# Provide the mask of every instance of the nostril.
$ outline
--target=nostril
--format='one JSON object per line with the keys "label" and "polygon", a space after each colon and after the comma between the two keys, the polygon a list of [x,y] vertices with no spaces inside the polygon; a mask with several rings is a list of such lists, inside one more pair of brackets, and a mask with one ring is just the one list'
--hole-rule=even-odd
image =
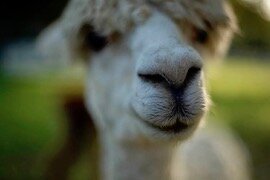
{"label": "nostril", "polygon": [[163,76],[159,74],[146,74],[138,73],[138,75],[143,81],[153,83],[160,83],[167,82],[166,78]]}
{"label": "nostril", "polygon": [[[177,85],[175,84],[174,84],[172,80],[168,79],[165,75],[161,74],[150,74],[138,73],[138,77],[142,80],[149,83],[156,83],[162,84],[160,83],[174,87]],[[196,76],[196,75],[200,73],[201,69],[202,68],[196,67],[190,67],[188,71],[185,78],[184,82],[180,85],[177,87],[184,87],[188,85]]]}
{"label": "nostril", "polygon": [[194,79],[196,75],[200,73],[201,69],[202,68],[195,67],[191,67],[188,71],[186,75],[186,77],[183,84],[184,84],[184,86],[188,84]]}

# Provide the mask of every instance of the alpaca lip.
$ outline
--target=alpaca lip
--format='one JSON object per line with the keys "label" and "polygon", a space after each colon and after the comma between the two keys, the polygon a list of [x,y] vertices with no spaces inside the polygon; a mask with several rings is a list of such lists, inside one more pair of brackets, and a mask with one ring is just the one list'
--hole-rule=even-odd
{"label": "alpaca lip", "polygon": [[157,125],[153,123],[147,121],[142,118],[133,107],[131,104],[131,109],[136,116],[143,122],[150,127],[158,130],[163,132],[176,134],[189,128],[192,125],[189,125],[180,121],[178,118],[175,124],[166,126]]}
{"label": "alpaca lip", "polygon": [[168,126],[163,126],[157,125],[146,121],[142,121],[144,122],[149,126],[160,131],[162,131],[168,133],[172,133],[176,134],[187,129],[189,126],[189,125],[179,121],[176,121],[176,123],[172,125]]}

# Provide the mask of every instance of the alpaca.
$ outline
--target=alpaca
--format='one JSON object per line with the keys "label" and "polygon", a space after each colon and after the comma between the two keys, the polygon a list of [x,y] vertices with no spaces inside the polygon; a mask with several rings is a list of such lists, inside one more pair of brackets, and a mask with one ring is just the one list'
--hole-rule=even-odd
{"label": "alpaca", "polygon": [[[71,0],[61,17],[46,30],[40,37],[38,41],[39,47],[44,53],[59,54],[71,62],[80,59],[86,60],[87,66],[87,77],[84,97],[87,109],[91,115],[98,132],[102,155],[101,166],[101,179],[216,179],[248,179],[247,173],[244,168],[246,164],[239,160],[239,172],[237,176],[231,171],[215,174],[217,166],[212,166],[214,174],[208,173],[209,164],[206,157],[197,158],[205,162],[205,166],[196,166],[197,162],[192,157],[202,157],[197,155],[212,152],[208,149],[200,149],[197,145],[203,142],[210,142],[213,137],[205,135],[204,130],[196,130],[202,123],[209,106],[209,98],[206,91],[203,73],[205,59],[220,58],[226,53],[233,34],[237,29],[235,17],[228,3],[224,0],[126,0],[110,0],[106,1],[84,0]],[[212,157],[218,157],[222,160],[236,158],[241,159],[241,153],[239,149],[232,150],[234,156],[223,156],[222,148],[216,148],[213,152],[220,151],[220,154]],[[181,146],[189,143],[181,143],[193,136],[192,143],[181,151]],[[185,164],[194,164],[195,168],[190,170]]]}

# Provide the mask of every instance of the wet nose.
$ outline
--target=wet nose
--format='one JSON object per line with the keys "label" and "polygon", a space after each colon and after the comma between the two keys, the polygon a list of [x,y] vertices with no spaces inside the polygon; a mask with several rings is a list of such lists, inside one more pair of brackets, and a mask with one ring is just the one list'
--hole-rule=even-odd
{"label": "wet nose", "polygon": [[190,48],[180,47],[174,48],[164,48],[154,49],[150,50],[144,54],[142,56],[141,60],[137,69],[138,77],[143,81],[148,83],[159,84],[164,84],[165,86],[169,86],[174,89],[178,89],[182,87],[186,86],[191,83],[196,76],[200,74],[202,67],[202,61],[198,53],[194,50]]}

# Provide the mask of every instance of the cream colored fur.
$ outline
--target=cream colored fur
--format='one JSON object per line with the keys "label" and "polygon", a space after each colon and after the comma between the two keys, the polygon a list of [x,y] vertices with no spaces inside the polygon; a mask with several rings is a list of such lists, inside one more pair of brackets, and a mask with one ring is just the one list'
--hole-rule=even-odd
{"label": "cream colored fur", "polygon": [[[98,130],[102,147],[102,156],[101,171],[103,179],[184,179],[248,179],[244,152],[233,137],[228,137],[226,132],[219,132],[229,144],[224,145],[216,143],[213,137],[219,133],[201,132],[195,135],[193,143],[186,144],[188,151],[179,152],[180,146],[184,140],[192,136],[194,132],[201,123],[209,105],[208,97],[204,86],[203,67],[204,61],[209,57],[221,57],[226,51],[233,33],[236,29],[234,16],[226,1],[220,0],[86,0],[72,0],[61,17],[39,39],[40,49],[53,49],[60,45],[63,51],[54,51],[54,53],[67,53],[70,59],[78,59],[82,52],[88,63],[88,72],[86,84],[85,97],[88,109],[94,117],[94,121]],[[101,52],[94,52],[85,48],[84,39],[86,34],[82,30],[83,25],[90,25],[101,35],[108,37],[119,33],[118,39],[109,43]],[[175,104],[171,91],[164,87],[164,83],[174,87],[181,96],[181,100],[185,105],[185,110],[181,113],[172,114]],[[206,31],[209,35],[207,42],[201,43],[194,40],[194,34],[198,29]],[[140,74],[147,75],[159,75],[163,83],[154,83],[146,81],[139,76]],[[199,70],[188,83],[183,91],[178,88],[183,85],[188,75],[188,71],[194,67]],[[234,163],[236,157],[239,164],[239,171],[231,171],[230,165],[223,163],[228,157]],[[188,125],[183,129],[172,131],[160,130],[176,124],[178,122]],[[199,150],[200,144],[205,142],[213,153],[213,157],[209,157],[209,151],[204,149]],[[203,156],[200,160],[205,162],[205,167],[200,173],[201,162],[197,163],[192,157]],[[236,148],[234,150],[222,151],[228,145]],[[233,155],[242,153],[243,157]],[[50,37],[51,33],[57,36]],[[179,159],[182,153],[183,160]],[[189,163],[193,164],[192,169]],[[227,157],[227,153],[231,155]]]}
{"label": "cream colored fur", "polygon": [[81,53],[80,49],[82,45],[83,38],[79,28],[86,24],[90,24],[94,27],[96,31],[103,35],[109,36],[110,34],[117,33],[124,34],[132,29],[140,21],[142,21],[151,14],[151,7],[155,7],[165,12],[179,23],[184,24],[182,30],[188,38],[191,25],[202,29],[208,29],[206,22],[214,28],[211,33],[210,40],[207,45],[202,46],[196,43],[192,45],[197,47],[207,55],[210,56],[220,57],[226,52],[233,32],[237,30],[235,17],[231,9],[226,0],[192,0],[194,1],[186,0],[71,0],[64,12],[57,22],[53,26],[57,26],[61,32],[63,37],[67,43],[72,58],[76,57]]}

